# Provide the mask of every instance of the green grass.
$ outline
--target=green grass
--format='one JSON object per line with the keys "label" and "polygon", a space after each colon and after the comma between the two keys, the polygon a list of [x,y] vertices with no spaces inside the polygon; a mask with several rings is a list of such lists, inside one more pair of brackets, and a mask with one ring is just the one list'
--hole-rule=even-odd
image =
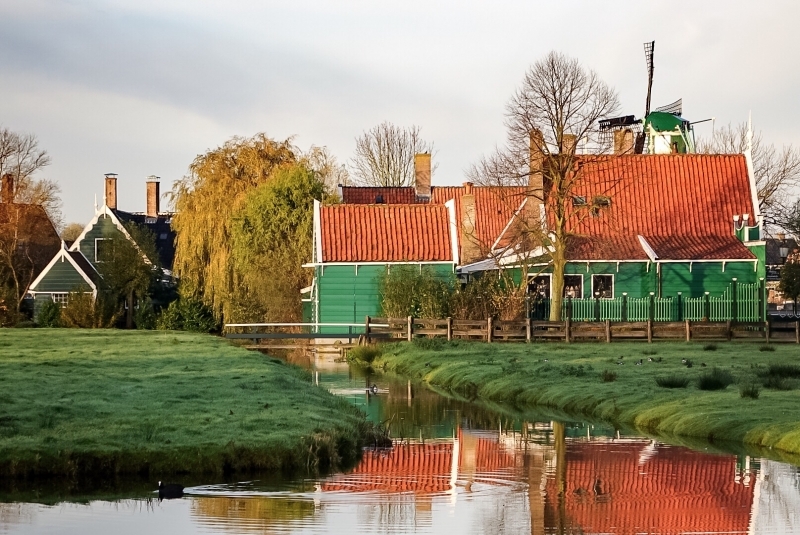
{"label": "green grass", "polygon": [[679,375],[671,375],[667,376],[657,377],[655,379],[657,385],[662,388],[685,388],[689,385],[689,380],[687,377]]}
{"label": "green grass", "polygon": [[[731,441],[800,455],[800,390],[763,390],[757,397],[751,388],[743,399],[739,387],[706,392],[698,388],[699,379],[713,370],[736,385],[751,385],[763,382],[762,376],[773,369],[778,377],[794,376],[794,365],[800,353],[795,345],[776,345],[776,351],[766,354],[755,351],[757,346],[741,343],[718,344],[715,351],[706,350],[702,343],[660,343],[649,346],[643,343],[583,344],[542,343],[522,344],[496,344],[453,342],[434,350],[425,350],[414,344],[401,343],[384,346],[384,353],[372,363],[374,368],[423,380],[454,395],[523,407],[527,406],[557,410],[635,428],[646,434],[692,440]],[[659,388],[656,380],[671,377],[686,380],[686,388]],[[602,382],[592,370],[606,370],[611,363],[617,376],[614,382]],[[653,355],[657,349],[658,357],[650,359],[641,355]],[[695,365],[688,368],[683,359]]]}
{"label": "green grass", "polygon": [[363,443],[374,436],[374,429],[350,403],[312,385],[308,373],[276,359],[238,348],[217,337],[185,333],[105,330],[34,329],[1,329],[0,334],[0,477],[75,476],[114,474],[237,473],[269,470],[296,471],[326,470],[354,462]]}

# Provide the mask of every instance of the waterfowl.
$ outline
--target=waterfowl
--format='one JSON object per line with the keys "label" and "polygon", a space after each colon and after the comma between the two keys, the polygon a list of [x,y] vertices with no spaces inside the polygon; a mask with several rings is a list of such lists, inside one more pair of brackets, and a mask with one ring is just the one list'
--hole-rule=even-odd
{"label": "waterfowl", "polygon": [[377,385],[373,383],[369,389],[369,392],[374,395],[378,394],[378,389]]}
{"label": "waterfowl", "polygon": [[172,499],[179,498],[183,497],[184,492],[184,488],[182,485],[174,483],[169,483],[165,484],[159,480],[158,485],[159,499]]}

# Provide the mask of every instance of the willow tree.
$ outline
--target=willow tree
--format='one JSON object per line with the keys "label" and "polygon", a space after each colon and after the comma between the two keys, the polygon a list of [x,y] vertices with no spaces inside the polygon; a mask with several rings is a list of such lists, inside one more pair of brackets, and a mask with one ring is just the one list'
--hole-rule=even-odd
{"label": "willow tree", "polygon": [[[547,56],[533,64],[526,73],[521,84],[507,104],[505,122],[508,134],[506,145],[473,166],[468,175],[480,184],[494,186],[519,186],[525,189],[527,217],[518,217],[509,248],[517,253],[524,268],[531,261],[548,263],[552,270],[550,320],[560,322],[564,291],[564,277],[573,228],[576,222],[602,207],[588,203],[584,206],[574,206],[573,197],[584,181],[582,169],[596,155],[601,155],[609,150],[609,139],[598,131],[598,121],[615,113],[619,106],[618,97],[614,89],[601,80],[595,72],[584,68],[577,60],[556,52],[550,52]],[[517,195],[509,200],[517,207],[522,199]],[[526,256],[533,250],[539,250],[536,257]],[[578,140],[583,148],[578,152]],[[546,215],[543,221],[541,205]],[[528,284],[524,276],[522,284]]]}
{"label": "willow tree", "polygon": [[267,321],[302,321],[302,310],[300,296],[301,289],[311,284],[312,272],[301,267],[308,259],[312,244],[314,199],[322,200],[325,195],[325,185],[315,172],[300,163],[293,166],[276,170],[272,178],[249,193],[241,208],[234,214],[231,232],[232,262],[239,285],[239,291],[232,300],[233,320],[238,322]]}
{"label": "willow tree", "polygon": [[268,181],[276,170],[295,164],[298,160],[298,154],[290,139],[278,141],[269,138],[264,134],[258,134],[250,138],[234,137],[221,146],[195,158],[189,168],[189,173],[175,184],[171,195],[176,214],[173,220],[173,227],[176,232],[176,252],[174,271],[181,281],[181,293],[200,299],[214,311],[215,316],[219,319],[231,312],[232,297],[239,289],[240,279],[231,260],[231,239],[232,217],[243,205],[248,194],[260,185]]}

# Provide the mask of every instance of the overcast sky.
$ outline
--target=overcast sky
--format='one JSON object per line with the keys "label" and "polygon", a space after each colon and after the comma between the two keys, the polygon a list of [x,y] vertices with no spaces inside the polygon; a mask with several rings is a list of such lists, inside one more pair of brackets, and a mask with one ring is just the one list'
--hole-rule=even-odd
{"label": "overcast sky", "polygon": [[[434,184],[460,184],[466,168],[504,139],[503,109],[529,65],[553,49],[577,58],[619,91],[623,113],[642,116],[647,89],[643,42],[656,40],[653,108],[683,98],[685,117],[694,120],[716,117],[716,125],[745,121],[752,110],[754,127],[775,145],[800,145],[800,48],[795,44],[800,2],[688,1],[498,1],[492,2],[370,1],[38,0],[0,0],[0,126],[36,135],[53,162],[41,175],[61,183],[66,221],[85,223],[92,217],[95,194],[102,204],[103,173],[119,173],[119,208],[133,212],[145,209],[145,176],[162,176],[162,192],[185,173],[192,158],[236,135],[249,136],[261,131],[278,140],[294,135],[297,146],[326,145],[342,163],[351,159],[355,136],[386,119],[400,126],[417,125],[437,149]],[[696,127],[699,135],[711,133],[711,122]]]}

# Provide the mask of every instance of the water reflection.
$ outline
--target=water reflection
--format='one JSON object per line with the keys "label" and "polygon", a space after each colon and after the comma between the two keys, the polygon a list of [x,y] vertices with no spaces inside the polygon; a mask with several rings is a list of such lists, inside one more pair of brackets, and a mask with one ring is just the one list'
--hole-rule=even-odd
{"label": "water reflection", "polygon": [[[771,535],[800,532],[800,479],[797,466],[733,455],[710,454],[674,446],[588,424],[521,420],[396,381],[329,363],[314,370],[320,385],[338,392],[364,408],[373,420],[391,425],[395,448],[367,450],[359,464],[350,472],[317,479],[276,482],[256,481],[189,487],[185,498],[168,502],[132,500],[74,505],[0,504],[0,533],[140,533],[154,530],[184,533],[524,533],[541,535],[583,533],[745,533]],[[366,390],[374,382],[380,387],[378,396],[368,395]]]}

